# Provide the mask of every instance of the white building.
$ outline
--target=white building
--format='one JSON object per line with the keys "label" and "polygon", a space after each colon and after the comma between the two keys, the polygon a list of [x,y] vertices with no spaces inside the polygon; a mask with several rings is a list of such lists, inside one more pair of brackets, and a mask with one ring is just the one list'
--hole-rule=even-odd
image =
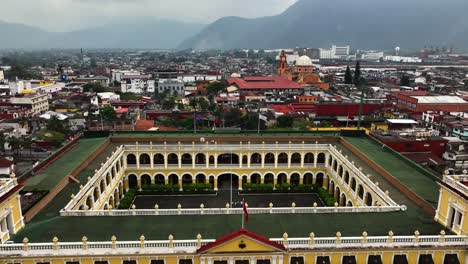
{"label": "white building", "polygon": [[4,79],[4,74],[3,70],[0,70],[0,81],[3,81]]}
{"label": "white building", "polygon": [[350,46],[341,46],[331,45],[333,46],[329,49],[325,49],[321,48],[319,50],[320,55],[320,59],[344,59],[348,57],[350,52]]}
{"label": "white building", "polygon": [[102,106],[109,105],[113,101],[120,101],[120,95],[112,92],[104,92],[102,93],[97,93],[97,96],[92,97],[91,100],[91,104],[94,105],[99,106],[104,105]]}
{"label": "white building", "polygon": [[423,60],[417,57],[412,57],[394,56],[385,56],[384,59],[384,61],[400,62],[405,63],[421,63],[422,61]]}
{"label": "white building", "polygon": [[368,61],[378,61],[384,58],[384,52],[372,51],[364,51],[361,55],[361,60]]}
{"label": "white building", "polygon": [[176,93],[183,96],[185,92],[185,88],[184,83],[182,80],[176,79],[160,79],[158,83],[158,93],[165,93],[174,94]]}
{"label": "white building", "polygon": [[154,93],[155,91],[155,80],[153,80],[151,75],[147,74],[149,75],[125,75],[121,76],[121,90],[124,94],[128,92],[140,94],[147,93]]}
{"label": "white building", "polygon": [[142,74],[138,71],[132,70],[119,70],[115,69],[117,70],[112,70],[112,73],[111,82],[115,82],[115,81],[120,83],[122,79],[122,76],[127,75],[138,75]]}
{"label": "white building", "polygon": [[38,115],[44,113],[49,110],[48,95],[46,94],[28,94],[26,95],[9,98],[12,105],[30,109],[29,115]]}

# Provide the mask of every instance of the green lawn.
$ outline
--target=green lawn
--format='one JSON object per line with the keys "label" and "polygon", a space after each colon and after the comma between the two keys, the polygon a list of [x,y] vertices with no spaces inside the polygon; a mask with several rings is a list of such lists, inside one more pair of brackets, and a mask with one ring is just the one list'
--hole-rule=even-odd
{"label": "green lawn", "polygon": [[57,160],[39,173],[26,181],[24,190],[28,191],[37,190],[49,190],[54,187],[65,177],[82,162],[104,142],[107,138],[93,138],[91,139],[80,139],[78,143]]}

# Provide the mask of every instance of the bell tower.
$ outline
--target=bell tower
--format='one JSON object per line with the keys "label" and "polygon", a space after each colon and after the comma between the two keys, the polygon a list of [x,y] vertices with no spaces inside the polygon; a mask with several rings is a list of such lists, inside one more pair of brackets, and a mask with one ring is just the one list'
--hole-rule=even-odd
{"label": "bell tower", "polygon": [[282,76],[286,73],[287,69],[287,63],[286,54],[284,50],[282,51],[281,51],[279,59],[278,76]]}

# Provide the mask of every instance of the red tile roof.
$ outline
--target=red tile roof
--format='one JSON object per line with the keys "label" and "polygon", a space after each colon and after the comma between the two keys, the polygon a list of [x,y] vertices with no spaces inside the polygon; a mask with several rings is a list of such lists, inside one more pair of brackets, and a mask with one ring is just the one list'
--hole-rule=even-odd
{"label": "red tile roof", "polygon": [[252,232],[244,228],[242,228],[228,234],[222,237],[217,239],[213,242],[205,245],[203,246],[198,250],[197,249],[197,254],[200,254],[218,246],[242,236],[244,236],[252,239],[277,249],[281,251],[286,252],[287,250],[284,246],[275,242],[271,241],[267,238],[260,235]]}
{"label": "red tile roof", "polygon": [[135,130],[141,131],[145,131],[150,129],[154,127],[154,121],[152,120],[138,120],[136,121]]}
{"label": "red tile roof", "polygon": [[2,159],[4,158],[0,159],[0,167],[3,167],[1,168],[12,166],[10,165],[14,164],[14,161],[13,161],[6,159]]}
{"label": "red tile roof", "polygon": [[227,79],[229,84],[237,85],[241,89],[303,89],[303,87],[297,83],[281,77],[246,77],[242,78],[231,78]]}

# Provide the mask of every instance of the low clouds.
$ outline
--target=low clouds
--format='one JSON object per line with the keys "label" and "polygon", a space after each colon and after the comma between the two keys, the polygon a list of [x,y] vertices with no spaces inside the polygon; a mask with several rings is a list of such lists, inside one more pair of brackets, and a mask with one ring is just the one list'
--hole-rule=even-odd
{"label": "low clouds", "polygon": [[225,16],[258,17],[279,14],[298,0],[2,0],[2,21],[21,23],[40,27],[47,30],[58,31],[66,31],[96,26],[122,20],[150,17],[183,21],[187,22],[208,23]]}

